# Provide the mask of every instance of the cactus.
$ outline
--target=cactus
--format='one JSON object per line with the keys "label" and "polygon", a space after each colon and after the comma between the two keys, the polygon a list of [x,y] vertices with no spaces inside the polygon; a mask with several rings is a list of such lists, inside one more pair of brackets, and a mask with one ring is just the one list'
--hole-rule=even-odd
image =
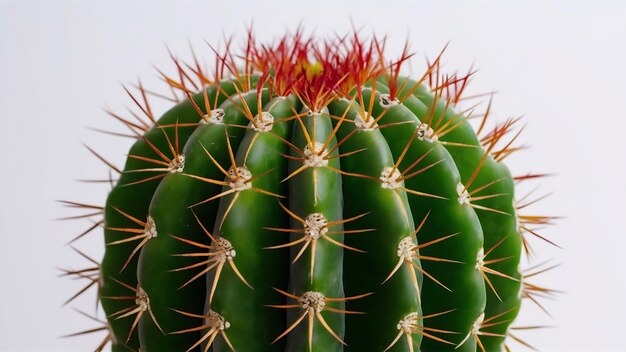
{"label": "cactus", "polygon": [[[90,211],[72,218],[99,218],[74,241],[100,226],[104,227],[105,254],[101,264],[76,249],[96,266],[83,270],[65,270],[65,275],[89,281],[68,303],[95,285],[106,318],[102,327],[81,332],[107,331],[98,351],[110,343],[113,351],[468,351],[503,352],[507,336],[525,343],[510,332],[524,297],[535,302],[554,291],[528,283],[518,269],[524,252],[530,253],[528,234],[547,240],[533,228],[550,222],[552,218],[521,215],[521,209],[533,202],[516,206],[514,184],[540,175],[513,177],[502,161],[519,147],[515,146],[517,119],[510,119],[486,133],[491,100],[476,129],[468,121],[477,115],[474,108],[465,111],[458,109],[471,74],[441,75],[439,55],[416,80],[399,74],[411,55],[406,48],[398,59],[387,60],[384,39],[361,39],[358,34],[318,42],[298,32],[270,45],[258,45],[250,33],[244,53],[233,53],[229,46],[216,56],[213,74],[207,74],[197,59],[188,65],[173,57],[177,73],[173,78],[159,71],[173,93],[172,99],[137,86],[139,94],[128,93],[141,112],[128,118],[109,112],[129,129],[133,143],[122,170],[89,149],[119,175],[103,207],[68,201],[65,205]],[[147,101],[154,94],[177,104],[157,119]]]}

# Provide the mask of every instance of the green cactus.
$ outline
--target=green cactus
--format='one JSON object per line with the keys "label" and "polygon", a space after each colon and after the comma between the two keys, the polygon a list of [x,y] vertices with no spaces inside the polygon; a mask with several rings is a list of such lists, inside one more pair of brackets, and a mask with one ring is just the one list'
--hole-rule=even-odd
{"label": "green cactus", "polygon": [[548,217],[523,217],[515,206],[515,183],[535,175],[513,178],[502,160],[519,147],[512,146],[519,133],[508,139],[517,120],[512,119],[484,133],[491,102],[476,132],[468,121],[473,113],[456,109],[471,74],[446,76],[439,73],[440,55],[417,80],[399,75],[410,55],[405,50],[399,59],[388,61],[383,53],[384,41],[375,38],[367,42],[356,35],[317,43],[299,33],[285,36],[274,45],[258,45],[251,34],[245,52],[237,56],[228,49],[216,55],[214,74],[206,74],[197,60],[188,65],[175,60],[178,79],[160,73],[174,93],[175,106],[157,120],[148,103],[149,92],[139,85],[139,97],[129,94],[147,120],[113,116],[131,130],[134,141],[122,170],[95,154],[120,175],[103,208],[69,201],[71,207],[96,209],[80,217],[104,216],[79,237],[103,224],[106,249],[102,263],[88,270],[68,271],[64,274],[89,280],[89,284],[69,301],[96,284],[107,320],[101,329],[109,332],[97,351],[110,342],[114,351],[418,351],[427,352],[462,351],[503,352],[507,335],[524,299],[554,292],[523,282],[519,267],[527,242],[522,232],[535,234],[530,225],[550,222]]}

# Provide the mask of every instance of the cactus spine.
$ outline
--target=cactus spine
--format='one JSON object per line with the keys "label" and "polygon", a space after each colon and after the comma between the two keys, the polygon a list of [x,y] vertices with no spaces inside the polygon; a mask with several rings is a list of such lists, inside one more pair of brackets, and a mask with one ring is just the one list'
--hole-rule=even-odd
{"label": "cactus spine", "polygon": [[[67,273],[99,285],[98,295],[107,318],[104,328],[110,333],[98,349],[110,342],[114,351],[437,351],[503,352],[510,327],[520,308],[522,298],[552,291],[524,283],[518,268],[527,242],[522,235],[532,221],[547,223],[550,218],[525,218],[515,209],[515,180],[502,160],[518,148],[512,146],[519,133],[505,142],[518,120],[509,120],[484,133],[490,104],[475,132],[468,120],[472,113],[456,108],[470,76],[442,76],[439,56],[417,81],[398,74],[410,55],[405,51],[398,60],[388,61],[383,53],[384,41],[375,38],[368,42],[355,34],[348,39],[316,42],[295,33],[270,46],[258,45],[251,36],[241,59],[228,50],[217,55],[213,76],[205,73],[197,61],[188,66],[175,59],[179,79],[161,74],[174,93],[176,105],[157,120],[148,103],[148,92],[140,84],[140,96],[130,95],[148,121],[137,122],[112,114],[133,132],[134,143],[119,178],[102,209],[106,250],[103,261],[87,275],[75,270]],[[72,207],[88,207],[81,203],[66,202]]]}

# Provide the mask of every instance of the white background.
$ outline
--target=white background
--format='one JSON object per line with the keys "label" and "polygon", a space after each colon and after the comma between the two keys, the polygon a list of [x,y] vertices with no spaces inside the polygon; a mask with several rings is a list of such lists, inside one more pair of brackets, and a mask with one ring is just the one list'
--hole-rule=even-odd
{"label": "white background", "polygon": [[[453,1],[360,1],[352,3],[337,1],[243,2],[225,1],[200,3],[182,2],[0,2],[0,350],[31,351],[87,351],[95,348],[97,336],[62,340],[58,336],[95,326],[69,308],[60,308],[62,302],[79,288],[79,283],[59,279],[57,267],[79,267],[86,264],[63,245],[87,224],[54,221],[69,214],[54,199],[71,199],[97,203],[103,201],[107,187],[76,183],[74,179],[106,177],[105,167],[93,158],[79,143],[87,142],[120,166],[131,141],[100,135],[86,127],[120,129],[102,110],[106,105],[119,112],[127,102],[119,83],[132,83],[140,76],[147,86],[161,87],[151,65],[171,69],[165,45],[184,58],[189,58],[188,40],[203,54],[209,53],[203,40],[219,44],[221,33],[241,35],[253,19],[258,37],[269,40],[300,23],[321,35],[351,30],[351,20],[366,33],[390,34],[390,51],[397,51],[408,33],[417,55],[416,66],[422,67],[424,55],[435,56],[447,41],[446,68],[466,70],[474,62],[479,69],[472,92],[496,91],[495,114],[502,118],[524,114],[527,127],[522,139],[532,148],[508,160],[514,172],[553,172],[555,176],[543,180],[538,194],[554,192],[553,196],[535,208],[537,212],[564,216],[557,226],[544,232],[564,247],[561,252],[534,240],[539,255],[564,264],[537,281],[567,292],[547,304],[553,320],[528,304],[518,325],[547,324],[554,328],[520,334],[543,351],[626,351],[626,282],[624,272],[626,201],[625,167],[626,137],[626,7],[623,2],[597,1]],[[76,245],[97,259],[103,254],[100,233],[94,233]],[[94,311],[91,296],[77,303],[83,310]],[[154,102],[160,112],[167,105]]]}

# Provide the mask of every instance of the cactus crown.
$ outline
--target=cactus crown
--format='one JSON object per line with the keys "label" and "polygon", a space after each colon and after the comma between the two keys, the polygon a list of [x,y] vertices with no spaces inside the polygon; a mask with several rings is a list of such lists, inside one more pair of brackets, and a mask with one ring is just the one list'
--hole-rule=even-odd
{"label": "cactus crown", "polygon": [[[234,52],[230,40],[223,51],[216,50],[210,74],[194,55],[191,64],[172,57],[177,73],[171,76],[158,71],[172,92],[171,97],[145,89],[139,81],[137,95],[126,90],[139,111],[128,117],[108,112],[128,129],[134,142],[122,170],[89,149],[118,175],[104,207],[66,201],[65,205],[90,211],[72,218],[97,219],[77,239],[103,225],[106,251],[101,263],[75,250],[96,265],[84,270],[66,270],[65,275],[90,281],[70,302],[94,285],[107,319],[99,329],[109,332],[97,351],[110,342],[114,351],[419,351],[502,351],[506,337],[521,341],[510,329],[524,297],[540,305],[538,299],[555,292],[532,284],[518,269],[522,254],[532,255],[528,234],[546,240],[535,228],[550,223],[553,218],[525,215],[524,209],[536,200],[515,200],[515,184],[541,175],[512,176],[502,161],[520,148],[516,143],[518,119],[510,119],[487,132],[491,100],[484,113],[458,109],[467,87],[473,73],[448,75],[441,73],[441,53],[416,80],[401,75],[411,55],[407,44],[398,58],[390,59],[385,55],[385,38],[363,38],[357,33],[320,41],[298,31],[269,44],[258,44],[251,31],[242,53]],[[151,95],[172,101],[176,105],[157,119],[148,102]],[[480,117],[475,130],[468,121]]]}

